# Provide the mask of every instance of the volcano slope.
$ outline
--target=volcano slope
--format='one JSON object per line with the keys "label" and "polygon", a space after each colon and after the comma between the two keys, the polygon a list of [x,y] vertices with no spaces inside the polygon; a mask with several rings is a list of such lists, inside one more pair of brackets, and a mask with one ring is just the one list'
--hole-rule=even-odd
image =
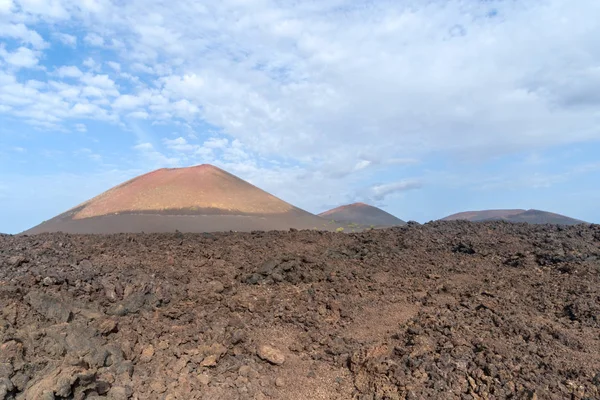
{"label": "volcano slope", "polygon": [[600,226],[584,225],[569,227],[529,225],[501,222],[473,223],[455,220],[349,234],[311,231],[198,234],[157,234],[0,236],[0,399],[472,399],[600,399]]}
{"label": "volcano slope", "polygon": [[388,227],[405,225],[406,222],[379,208],[363,203],[355,203],[342,206],[324,212],[319,214],[320,217],[327,219],[341,222],[352,223],[362,226],[384,227]]}
{"label": "volcano slope", "polygon": [[519,223],[542,224],[572,225],[585,224],[586,222],[558,214],[545,211],[530,209],[531,210],[511,209],[504,210],[493,210],[473,211],[463,212],[451,215],[441,219],[445,221],[460,220],[467,220],[473,222],[481,222],[499,220],[503,220],[509,222]]}
{"label": "volcano slope", "polygon": [[95,234],[150,232],[195,232],[268,230],[307,229],[336,229],[327,221],[300,209],[215,166],[205,164],[194,167],[180,168],[164,168],[142,175],[115,187],[84,203],[25,232],[29,234],[52,232]]}

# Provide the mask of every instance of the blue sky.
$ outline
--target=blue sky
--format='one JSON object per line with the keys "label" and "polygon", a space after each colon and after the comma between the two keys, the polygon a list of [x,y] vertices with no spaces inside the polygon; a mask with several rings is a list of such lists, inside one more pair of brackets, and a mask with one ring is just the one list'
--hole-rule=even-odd
{"label": "blue sky", "polygon": [[375,204],[403,219],[425,222],[464,210],[496,208],[538,208],[600,223],[600,29],[600,3],[594,0],[466,1],[391,1],[336,0],[322,1],[226,0],[218,2],[143,0],[0,0],[0,232],[17,233],[53,216],[129,178],[157,168],[213,163],[300,207],[316,213],[344,203],[363,201]]}

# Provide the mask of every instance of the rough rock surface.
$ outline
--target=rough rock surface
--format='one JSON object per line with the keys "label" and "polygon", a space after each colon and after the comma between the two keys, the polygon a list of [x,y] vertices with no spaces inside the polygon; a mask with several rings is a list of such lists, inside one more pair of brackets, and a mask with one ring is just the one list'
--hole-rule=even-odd
{"label": "rough rock surface", "polygon": [[0,399],[353,399],[598,399],[600,390],[600,226],[532,226],[499,222],[477,224],[462,222],[439,222],[352,234],[309,231],[206,234],[161,234],[0,236]]}

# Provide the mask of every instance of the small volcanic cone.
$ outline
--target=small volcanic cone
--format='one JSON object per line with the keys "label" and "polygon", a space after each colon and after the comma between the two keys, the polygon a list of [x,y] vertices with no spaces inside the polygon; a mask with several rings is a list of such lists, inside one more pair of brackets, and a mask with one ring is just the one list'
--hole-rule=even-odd
{"label": "small volcanic cone", "polygon": [[406,222],[376,207],[363,203],[355,203],[353,204],[341,206],[319,214],[320,217],[341,222],[353,223],[365,226],[387,227],[392,226],[405,225]]}
{"label": "small volcanic cone", "polygon": [[26,232],[30,234],[46,232],[87,233],[151,232],[171,232],[177,230],[182,232],[237,231],[323,228],[325,220],[294,206],[217,167],[206,165],[184,168],[160,169],[135,178],[117,186]]}
{"label": "small volcanic cone", "polygon": [[492,210],[470,211],[462,212],[451,215],[441,219],[447,221],[458,220],[467,220],[472,222],[496,218],[501,219],[520,214],[527,210],[521,209],[499,209],[497,210]]}
{"label": "small volcanic cone", "polygon": [[500,220],[517,223],[544,224],[573,225],[581,224],[586,222],[562,215],[549,212],[531,209],[532,210],[516,209],[487,210],[462,212],[448,216],[442,219],[443,221],[466,220],[473,222],[495,221]]}

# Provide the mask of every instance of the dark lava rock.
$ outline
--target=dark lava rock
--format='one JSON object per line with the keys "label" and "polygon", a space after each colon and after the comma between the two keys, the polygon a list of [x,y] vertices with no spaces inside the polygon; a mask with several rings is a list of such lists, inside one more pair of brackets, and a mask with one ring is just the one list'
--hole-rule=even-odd
{"label": "dark lava rock", "polygon": [[309,231],[200,234],[164,234],[0,236],[0,400],[108,398],[113,400],[210,398],[221,399],[314,398],[316,394],[327,399],[542,399],[600,399],[600,268],[600,225],[585,225],[561,228],[499,222],[474,223],[440,222],[347,234]]}

